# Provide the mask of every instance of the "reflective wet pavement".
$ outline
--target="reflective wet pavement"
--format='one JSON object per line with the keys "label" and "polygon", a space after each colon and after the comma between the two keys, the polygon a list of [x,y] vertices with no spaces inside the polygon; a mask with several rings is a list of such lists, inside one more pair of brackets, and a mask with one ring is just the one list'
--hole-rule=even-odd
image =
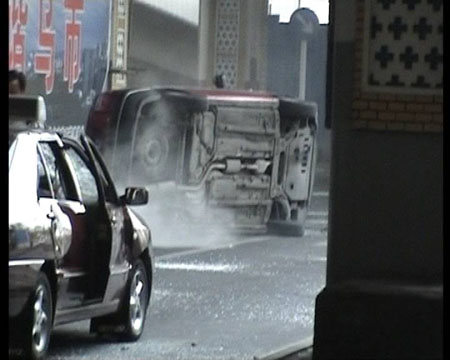
{"label": "reflective wet pavement", "polygon": [[154,277],[154,287],[145,330],[141,339],[135,343],[120,343],[96,338],[88,333],[89,322],[61,326],[54,330],[49,359],[207,359],[248,359],[263,358],[277,350],[303,341],[307,344],[312,341],[315,297],[325,284],[328,195],[327,182],[321,182],[319,169],[311,210],[307,220],[307,229],[304,237],[250,236],[225,239],[213,250],[207,247],[156,249],[157,256]]}

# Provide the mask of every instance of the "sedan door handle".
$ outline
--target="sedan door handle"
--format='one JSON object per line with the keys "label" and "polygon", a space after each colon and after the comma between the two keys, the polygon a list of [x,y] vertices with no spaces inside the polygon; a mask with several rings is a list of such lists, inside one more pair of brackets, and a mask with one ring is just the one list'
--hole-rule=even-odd
{"label": "sedan door handle", "polygon": [[116,216],[114,215],[113,214],[110,218],[111,223],[114,225],[116,224],[117,220]]}
{"label": "sedan door handle", "polygon": [[54,212],[51,212],[47,213],[47,218],[51,220],[54,220],[55,218],[56,217]]}

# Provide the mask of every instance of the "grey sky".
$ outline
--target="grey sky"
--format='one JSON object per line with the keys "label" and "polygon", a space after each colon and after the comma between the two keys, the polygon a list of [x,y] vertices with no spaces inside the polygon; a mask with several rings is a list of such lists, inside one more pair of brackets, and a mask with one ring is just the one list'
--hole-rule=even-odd
{"label": "grey sky", "polygon": [[[199,0],[135,0],[137,1],[151,5],[161,9],[192,23],[198,24],[199,4]],[[271,14],[280,14],[280,22],[289,22],[292,12],[298,8],[299,0],[268,0],[271,7]],[[318,17],[320,23],[328,23],[328,0],[300,0],[301,7],[307,7],[314,11]]]}

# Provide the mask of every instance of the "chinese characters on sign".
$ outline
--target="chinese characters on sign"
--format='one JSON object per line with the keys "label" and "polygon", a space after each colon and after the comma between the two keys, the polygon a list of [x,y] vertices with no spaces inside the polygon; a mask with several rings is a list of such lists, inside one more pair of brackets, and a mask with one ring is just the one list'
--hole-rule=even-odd
{"label": "chinese characters on sign", "polygon": [[25,0],[14,0],[9,2],[9,67],[24,72],[25,70],[25,43],[26,27],[28,20],[28,6]]}
{"label": "chinese characters on sign", "polygon": [[122,69],[124,67],[125,53],[124,45],[125,43],[125,34],[124,30],[120,29],[117,31],[116,48],[116,60],[115,64],[118,69]]}
{"label": "chinese characters on sign", "polygon": [[[38,33],[37,40],[37,49],[34,54],[33,69],[36,74],[45,74],[45,90],[46,94],[51,94],[54,88],[55,76],[55,61],[56,45],[54,20],[55,18],[54,3],[59,0],[32,0],[39,1],[37,28]],[[81,37],[82,21],[76,16],[84,12],[84,0],[64,0],[65,23],[64,34],[63,78],[67,83],[68,92],[72,93],[74,89],[74,85],[79,79],[81,71],[81,64],[82,56]],[[27,67],[25,46],[26,42],[28,18],[29,12],[28,13],[29,3],[25,0],[9,0],[9,68],[18,70],[26,73]],[[29,32],[35,30],[28,28]]]}
{"label": "chinese characters on sign", "polygon": [[126,71],[127,67],[126,56],[127,41],[126,36],[126,30],[128,27],[128,18],[127,14],[128,2],[125,0],[114,0],[113,25],[113,33],[114,33],[112,45],[113,49],[111,61],[114,67],[111,76],[111,89],[118,89],[126,87]]}
{"label": "chinese characters on sign", "polygon": [[40,74],[45,74],[45,86],[46,94],[50,94],[53,90],[55,75],[55,68],[54,64],[55,54],[55,32],[52,26],[53,10],[53,0],[40,0],[39,9],[39,47],[40,51],[34,56],[34,72]]}
{"label": "chinese characters on sign", "polygon": [[65,36],[64,49],[65,53],[64,58],[64,80],[68,82],[68,87],[69,93],[72,93],[74,84],[78,81],[80,73],[81,61],[81,21],[76,21],[76,11],[82,12],[84,8],[84,0],[65,0],[64,3],[65,9],[70,11],[70,21],[66,20],[65,29]]}
{"label": "chinese characters on sign", "polygon": [[[94,98],[101,92],[110,87],[108,72],[111,66],[116,66],[115,48],[116,50],[116,39],[123,48],[121,61],[126,68],[126,33],[117,36],[113,25],[113,5],[119,0],[8,0],[9,10],[9,51],[8,55],[9,69],[15,69],[24,73],[27,79],[27,93],[41,95],[45,99],[47,110],[47,125],[52,126],[81,125],[85,122]],[[120,21],[124,22],[128,20],[128,0],[120,0],[118,4],[118,10],[122,17]]]}

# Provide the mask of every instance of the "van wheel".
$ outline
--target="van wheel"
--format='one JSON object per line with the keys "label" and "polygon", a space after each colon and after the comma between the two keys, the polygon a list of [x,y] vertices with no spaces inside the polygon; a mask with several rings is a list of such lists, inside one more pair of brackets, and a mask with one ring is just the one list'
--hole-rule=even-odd
{"label": "van wheel", "polygon": [[150,126],[144,130],[144,131],[140,136],[137,144],[136,155],[139,160],[139,166],[143,166],[142,171],[149,175],[150,178],[163,174],[165,169],[168,165],[167,162],[169,155],[169,140],[167,134],[162,129],[155,126]]}
{"label": "van wheel", "polygon": [[291,208],[289,201],[283,197],[278,197],[274,199],[274,201],[268,225],[268,232],[281,236],[298,236],[300,237],[304,235],[307,207],[300,207],[298,208],[294,219],[291,218],[292,214],[290,214]]}
{"label": "van wheel", "polygon": [[35,360],[44,358],[48,349],[52,327],[53,315],[53,308],[51,290],[49,282],[46,275],[42,271],[39,275],[35,289],[24,313],[24,323],[20,328],[18,336],[23,358]]}
{"label": "van wheel", "polygon": [[268,225],[269,232],[281,236],[295,236],[302,237],[305,231],[304,224],[299,222],[293,221],[270,221]]}
{"label": "van wheel", "polygon": [[173,178],[176,170],[178,145],[179,141],[179,137],[174,125],[164,126],[154,123],[141,128],[141,132],[137,135],[137,139],[133,159],[133,175],[138,177],[138,181],[143,184],[147,184],[157,181],[169,180]]}

